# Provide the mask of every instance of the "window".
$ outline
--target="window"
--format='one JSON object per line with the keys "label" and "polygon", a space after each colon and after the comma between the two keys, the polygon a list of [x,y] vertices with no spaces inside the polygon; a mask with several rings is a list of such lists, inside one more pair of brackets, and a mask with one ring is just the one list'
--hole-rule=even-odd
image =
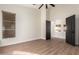
{"label": "window", "polygon": [[3,29],[2,30],[3,34],[3,38],[10,38],[15,37],[15,18],[16,14],[8,12],[2,11],[3,24]]}

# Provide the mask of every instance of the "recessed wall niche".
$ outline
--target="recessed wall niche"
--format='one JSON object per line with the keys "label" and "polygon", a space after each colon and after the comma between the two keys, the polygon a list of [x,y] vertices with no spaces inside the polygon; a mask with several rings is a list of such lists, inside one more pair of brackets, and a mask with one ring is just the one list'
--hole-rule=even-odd
{"label": "recessed wall niche", "polygon": [[15,18],[16,14],[14,13],[9,12],[5,11],[2,11],[2,20],[3,22],[2,27],[3,25],[2,29],[3,27],[2,32],[3,38],[10,38],[15,37]]}

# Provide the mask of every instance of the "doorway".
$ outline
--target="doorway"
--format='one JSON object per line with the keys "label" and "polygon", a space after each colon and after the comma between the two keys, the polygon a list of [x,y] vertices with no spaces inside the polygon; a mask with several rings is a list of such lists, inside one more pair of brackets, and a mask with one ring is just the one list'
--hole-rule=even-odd
{"label": "doorway", "polygon": [[51,40],[51,21],[46,20],[46,40]]}

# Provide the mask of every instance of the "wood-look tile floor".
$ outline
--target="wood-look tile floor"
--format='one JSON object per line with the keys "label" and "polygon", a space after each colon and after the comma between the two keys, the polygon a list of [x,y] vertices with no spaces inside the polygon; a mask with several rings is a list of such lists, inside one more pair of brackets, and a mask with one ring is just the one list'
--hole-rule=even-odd
{"label": "wood-look tile floor", "polygon": [[4,47],[0,47],[0,55],[11,55],[16,54],[14,55],[19,54],[33,55],[79,55],[79,47],[78,46],[74,46],[67,44],[64,40],[60,39],[44,40],[40,39],[32,41],[31,41],[18,44],[11,45]]}

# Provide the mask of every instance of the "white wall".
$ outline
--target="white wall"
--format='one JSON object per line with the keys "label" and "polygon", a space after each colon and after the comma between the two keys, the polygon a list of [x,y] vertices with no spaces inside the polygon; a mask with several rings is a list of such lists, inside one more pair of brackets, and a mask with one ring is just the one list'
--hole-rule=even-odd
{"label": "white wall", "polygon": [[[51,24],[54,25],[54,27],[50,30],[54,30],[55,26],[56,23],[61,23],[62,25],[66,23],[65,21],[66,17],[68,17],[74,14],[76,15],[76,40],[77,38],[76,42],[78,43],[79,42],[78,37],[79,39],[79,24],[78,26],[79,22],[78,19],[79,21],[79,5],[75,4],[57,4],[55,7],[51,8],[50,9],[50,20],[55,23]],[[53,32],[52,36],[55,37],[60,38],[64,38],[65,40],[65,32],[63,32],[63,29],[65,28],[61,28],[62,31],[59,33],[58,33],[54,31]]]}
{"label": "white wall", "polygon": [[[40,21],[41,17],[40,14],[40,10],[35,9],[33,8],[25,7],[14,5],[0,5],[0,38],[1,44],[0,45],[3,46],[17,43],[22,42],[24,42],[32,40],[39,39],[40,38],[40,34],[41,28],[40,30],[41,26],[41,19]],[[1,12],[2,10],[14,13],[16,13],[16,37],[14,38],[2,39],[2,13]]]}
{"label": "white wall", "polygon": [[49,20],[50,21],[49,17],[50,19],[49,9],[46,9],[45,4],[41,9],[41,38],[45,40],[46,40],[46,20]]}
{"label": "white wall", "polygon": [[41,38],[44,39],[45,39],[46,33],[46,9],[44,5],[41,9]]}

